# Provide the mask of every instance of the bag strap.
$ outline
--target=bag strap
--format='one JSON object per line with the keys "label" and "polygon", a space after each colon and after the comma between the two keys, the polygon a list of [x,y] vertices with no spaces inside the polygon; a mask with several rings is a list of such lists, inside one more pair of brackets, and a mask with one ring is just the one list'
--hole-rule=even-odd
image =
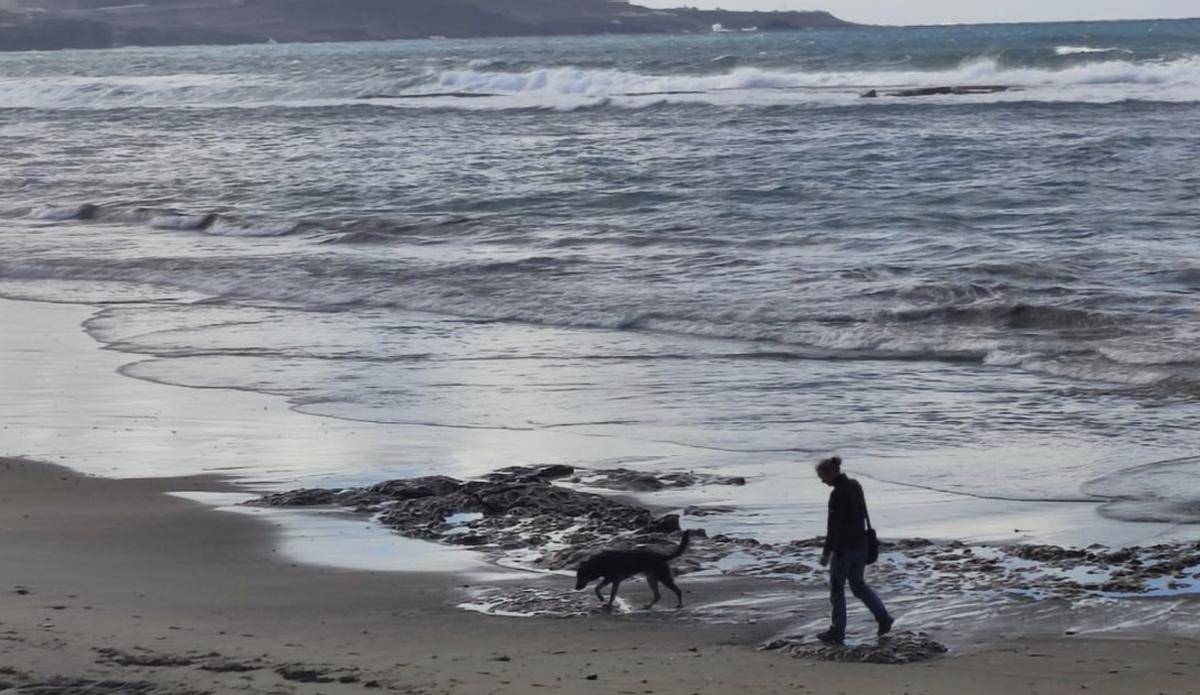
{"label": "bag strap", "polygon": [[862,505],[867,528],[867,530],[873,530],[869,515],[869,513],[865,499],[865,494],[862,489],[860,483],[859,487],[860,501]]}

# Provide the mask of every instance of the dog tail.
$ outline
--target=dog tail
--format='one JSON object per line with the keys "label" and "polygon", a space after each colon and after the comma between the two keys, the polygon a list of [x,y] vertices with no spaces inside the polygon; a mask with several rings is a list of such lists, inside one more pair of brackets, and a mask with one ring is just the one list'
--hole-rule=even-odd
{"label": "dog tail", "polygon": [[679,557],[688,549],[690,538],[692,531],[688,530],[684,531],[684,532],[679,545],[673,553],[666,557],[667,560],[672,560]]}

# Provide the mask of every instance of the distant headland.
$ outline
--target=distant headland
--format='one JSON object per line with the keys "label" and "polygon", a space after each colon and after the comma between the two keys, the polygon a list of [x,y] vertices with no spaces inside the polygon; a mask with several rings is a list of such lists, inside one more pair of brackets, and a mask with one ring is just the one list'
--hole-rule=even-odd
{"label": "distant headland", "polygon": [[408,38],[444,38],[735,31],[773,31],[857,26],[822,11],[745,12],[688,8],[653,9],[617,0],[141,0],[0,0],[0,51],[147,46],[382,40]]}

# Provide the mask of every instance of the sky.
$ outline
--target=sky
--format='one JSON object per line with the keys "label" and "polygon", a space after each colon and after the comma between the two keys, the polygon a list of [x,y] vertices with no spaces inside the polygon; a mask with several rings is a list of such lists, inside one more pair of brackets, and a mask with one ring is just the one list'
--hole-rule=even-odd
{"label": "sky", "polygon": [[637,4],[653,7],[669,7],[690,6],[710,9],[719,7],[728,10],[826,10],[845,20],[873,24],[923,24],[1077,20],[1200,17],[1200,2],[1196,0],[939,0],[823,0],[632,0]]}

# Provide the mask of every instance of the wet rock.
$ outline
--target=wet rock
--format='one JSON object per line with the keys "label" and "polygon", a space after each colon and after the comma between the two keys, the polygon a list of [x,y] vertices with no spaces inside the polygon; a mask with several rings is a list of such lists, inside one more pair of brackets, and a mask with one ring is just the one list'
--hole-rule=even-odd
{"label": "wet rock", "polygon": [[504,468],[488,475],[486,479],[499,481],[510,480],[526,481],[535,480],[543,480],[547,481],[564,478],[574,475],[576,471],[575,467],[559,464],[554,465],[532,466],[517,466]]}
{"label": "wet rock", "polygon": [[1096,557],[1097,561],[1109,564],[1121,564],[1135,559],[1135,553],[1133,549],[1129,548],[1123,548],[1116,551],[1105,553],[1099,553]]}
{"label": "wet rock", "polygon": [[902,631],[880,639],[875,643],[829,645],[816,641],[808,641],[796,636],[775,639],[761,646],[760,650],[782,652],[796,657],[825,661],[889,664],[902,664],[928,661],[947,653],[948,647],[922,632]]}
{"label": "wet rock", "polygon": [[701,517],[706,516],[733,513],[737,511],[735,507],[712,505],[710,506],[688,506],[683,509],[683,515],[688,516]]}
{"label": "wet rock", "polygon": [[306,488],[271,494],[248,503],[259,506],[282,507],[295,507],[333,505],[338,503],[338,491],[323,489],[313,489]]}
{"label": "wet rock", "polygon": [[924,548],[933,545],[932,541],[921,538],[909,538],[905,539],[901,539],[891,542],[881,542],[881,547],[886,549],[905,550],[919,548]]}
{"label": "wet rock", "polygon": [[903,89],[880,92],[875,89],[871,89],[861,94],[862,98],[876,98],[880,95],[894,97],[915,97],[939,95],[963,95],[990,94],[1020,89],[1021,88],[1008,85],[962,85],[958,86],[944,86]]}
{"label": "wet rock", "polygon": [[380,496],[386,500],[400,500],[415,499],[448,495],[460,489],[463,485],[461,481],[445,476],[429,476],[413,479],[403,479],[386,481],[367,488],[367,493]]}
{"label": "wet rock", "polygon": [[264,666],[258,663],[248,662],[241,662],[229,660],[218,660],[198,666],[198,669],[208,671],[219,673],[229,673],[246,672],[260,669]]}
{"label": "wet rock", "polygon": [[1005,552],[1015,557],[1027,560],[1042,562],[1055,562],[1070,559],[1083,559],[1087,554],[1086,550],[1079,549],[1063,548],[1058,546],[1048,545],[1020,544],[1022,545],[1009,545],[1001,547]]}
{"label": "wet rock", "polygon": [[591,487],[632,492],[652,492],[670,488],[682,488],[703,485],[746,485],[746,478],[738,476],[726,476],[688,472],[672,472],[656,474],[621,468],[588,470],[573,478],[572,482],[582,483]]}
{"label": "wet rock", "polygon": [[112,648],[100,648],[95,651],[105,660],[123,666],[143,666],[168,667],[192,665],[194,660],[187,657],[149,652],[139,653],[131,653]]}
{"label": "wet rock", "polygon": [[1144,591],[1142,580],[1139,578],[1132,578],[1106,582],[1100,585],[1100,590],[1111,593],[1140,593]]}
{"label": "wet rock", "polygon": [[819,550],[823,547],[824,541],[824,537],[812,537],[814,538],[792,540],[787,545],[788,548],[796,550]]}
{"label": "wet rock", "polygon": [[419,478],[390,480],[365,488],[333,489],[308,488],[267,495],[247,503],[253,506],[286,507],[327,506],[340,506],[361,508],[365,511],[373,511],[384,503],[449,495],[462,487],[463,482],[444,476],[429,476]]}
{"label": "wet rock", "polygon": [[680,522],[680,518],[678,514],[669,514],[654,520],[642,530],[648,533],[675,533],[681,531]]}
{"label": "wet rock", "polygon": [[276,667],[275,672],[283,678],[289,680],[306,683],[329,683],[334,682],[335,678],[329,675],[325,669],[299,664],[285,664]]}

